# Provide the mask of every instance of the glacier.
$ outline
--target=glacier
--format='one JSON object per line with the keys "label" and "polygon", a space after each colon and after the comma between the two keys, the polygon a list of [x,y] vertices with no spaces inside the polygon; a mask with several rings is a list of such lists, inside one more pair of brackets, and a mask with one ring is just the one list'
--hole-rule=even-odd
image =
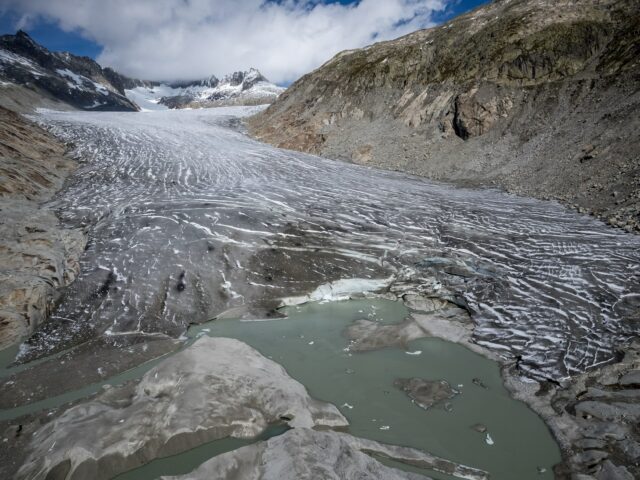
{"label": "glacier", "polygon": [[618,344],[638,334],[640,295],[640,238],[608,227],[591,217],[576,214],[556,203],[520,197],[493,190],[462,189],[396,172],[384,171],[275,148],[251,139],[244,130],[241,119],[265,107],[228,107],[212,109],[152,111],[143,113],[42,112],[34,118],[73,146],[82,165],[53,203],[65,225],[90,231],[80,277],[65,291],[49,322],[38,330],[22,350],[24,359],[44,356],[101,335],[126,333],[182,335],[189,324],[205,322],[223,311],[241,306],[259,316],[271,314],[286,297],[306,297],[323,285],[377,284],[386,277],[411,282],[418,288],[452,292],[468,310],[475,324],[474,341],[507,357],[518,358],[532,376],[559,379],[616,359]]}

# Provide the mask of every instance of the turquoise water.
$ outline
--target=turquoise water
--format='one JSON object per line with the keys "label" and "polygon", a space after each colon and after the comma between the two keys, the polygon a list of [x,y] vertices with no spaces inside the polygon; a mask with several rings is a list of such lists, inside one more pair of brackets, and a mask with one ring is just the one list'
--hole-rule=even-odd
{"label": "turquoise water", "polygon": [[[511,398],[502,383],[498,364],[454,343],[433,338],[416,340],[409,345],[410,352],[422,351],[420,355],[410,355],[402,349],[391,348],[361,353],[351,353],[344,350],[349,343],[342,333],[353,320],[367,318],[387,323],[402,320],[408,312],[400,303],[383,300],[352,300],[341,302],[310,304],[285,309],[289,318],[257,322],[222,320],[194,327],[190,331],[191,337],[204,334],[236,338],[249,344],[266,356],[283,365],[291,376],[304,384],[313,397],[336,404],[349,421],[351,434],[388,443],[415,447],[463,464],[489,471],[493,480],[553,479],[552,466],[561,460],[559,449],[543,421],[524,404]],[[405,394],[393,386],[394,379],[403,377],[419,377],[431,380],[445,379],[462,393],[451,400],[450,409],[434,408],[426,411],[412,403]],[[486,435],[470,428],[479,423],[486,425],[493,444],[488,444]],[[471,381],[478,377],[487,388],[482,388]]]}
{"label": "turquoise water", "polygon": [[[283,310],[288,318],[263,321],[218,320],[192,327],[185,348],[201,335],[230,337],[244,341],[283,366],[292,377],[303,383],[313,397],[335,404],[350,422],[349,433],[387,443],[415,447],[454,461],[490,472],[492,480],[553,479],[552,466],[560,460],[560,451],[543,421],[524,404],[511,398],[503,385],[497,364],[457,344],[433,338],[421,339],[410,343],[407,351],[395,347],[360,353],[350,353],[344,331],[355,320],[364,318],[387,324],[403,320],[409,312],[400,302],[364,299],[289,307]],[[281,433],[283,426],[275,426],[253,440],[221,439],[174,456],[155,460],[144,466],[118,476],[118,480],[143,480],[187,473],[214,456]],[[430,380],[446,380],[461,393],[452,399],[447,406],[423,410],[393,385],[395,378],[419,377]],[[97,391],[106,383],[116,385],[141,376],[166,356],[146,363],[99,383],[14,409],[0,411],[0,419],[7,419],[59,405],[85,397]],[[486,425],[493,444],[487,443],[487,435],[470,428],[478,423]],[[2,367],[8,365],[13,350],[0,352]],[[426,471],[434,479],[448,480],[453,477]],[[395,462],[384,460],[386,464],[418,471]],[[473,383],[474,378],[480,379],[485,389]]]}

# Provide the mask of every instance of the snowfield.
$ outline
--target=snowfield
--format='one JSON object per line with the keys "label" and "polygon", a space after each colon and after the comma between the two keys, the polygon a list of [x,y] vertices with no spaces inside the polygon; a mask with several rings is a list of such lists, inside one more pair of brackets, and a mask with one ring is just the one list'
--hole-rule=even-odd
{"label": "snowfield", "polygon": [[403,279],[425,294],[451,298],[468,307],[476,324],[475,341],[509,357],[521,356],[523,368],[538,377],[561,378],[614,359],[617,344],[639,333],[637,317],[640,300],[640,238],[610,228],[589,217],[577,215],[557,204],[518,197],[489,190],[458,189],[398,173],[381,171],[283,150],[254,141],[243,133],[240,118],[257,111],[252,107],[134,113],[48,112],[37,118],[55,133],[73,144],[83,164],[54,203],[68,226],[90,226],[90,237],[80,278],[67,290],[49,325],[32,339],[29,351],[38,355],[58,350],[105,332],[160,332],[179,337],[189,323],[205,321],[232,307],[273,307],[272,300],[309,295],[323,299],[335,294],[321,285],[331,285],[341,293],[356,285],[387,284],[380,279]]}

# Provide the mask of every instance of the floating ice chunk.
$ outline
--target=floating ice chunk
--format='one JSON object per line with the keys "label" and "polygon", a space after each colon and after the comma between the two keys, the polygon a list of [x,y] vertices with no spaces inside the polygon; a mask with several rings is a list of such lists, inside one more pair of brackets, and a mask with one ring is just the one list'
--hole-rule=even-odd
{"label": "floating ice chunk", "polygon": [[489,445],[494,445],[494,441],[488,432],[486,435],[485,442]]}
{"label": "floating ice chunk", "polygon": [[314,345],[315,342],[314,341],[310,341],[309,343],[308,341],[308,345]]}
{"label": "floating ice chunk", "polygon": [[353,409],[354,407],[354,406],[347,403],[344,403],[342,406],[342,407],[350,409]]}
{"label": "floating ice chunk", "polygon": [[406,354],[410,355],[414,355],[414,356],[423,354],[421,350],[417,350],[415,351],[405,351]]}
{"label": "floating ice chunk", "polygon": [[386,425],[382,426],[378,429],[385,431],[390,429],[390,426]]}

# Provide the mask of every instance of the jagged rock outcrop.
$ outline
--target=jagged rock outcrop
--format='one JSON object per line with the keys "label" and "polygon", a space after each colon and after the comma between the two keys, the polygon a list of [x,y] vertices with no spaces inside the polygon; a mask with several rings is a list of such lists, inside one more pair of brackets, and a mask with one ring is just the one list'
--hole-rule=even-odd
{"label": "jagged rock outcrop", "polygon": [[[563,461],[554,468],[555,478],[562,480],[631,480],[640,477],[640,434],[638,427],[640,420],[640,342],[634,340],[620,348],[620,361],[571,378],[562,385],[546,382],[539,384],[524,384],[508,385],[517,398],[523,399],[539,414],[544,418],[554,433],[563,451]],[[503,368],[503,376],[509,384],[519,376],[519,364]]]}
{"label": "jagged rock outcrop", "polygon": [[116,88],[119,93],[124,94],[126,89],[132,89],[138,87],[151,87],[158,86],[159,82],[150,81],[131,78],[121,74],[109,67],[107,67],[102,69],[102,73],[107,80]]}
{"label": "jagged rock outcrop", "polygon": [[40,203],[48,199],[61,187],[64,180],[75,168],[76,163],[64,156],[66,147],[52,136],[34,124],[25,120],[19,115],[0,107],[0,197],[2,204],[0,211],[0,310],[0,350],[29,334],[46,319],[56,297],[56,289],[72,282],[80,271],[79,257],[84,248],[85,238],[82,231],[62,228],[52,210],[40,206]]}
{"label": "jagged rock outcrop", "polygon": [[273,105],[248,122],[252,134],[265,141],[283,147],[468,185],[499,185],[514,193],[545,198],[556,198],[575,207],[596,213],[611,224],[631,230],[640,229],[640,120],[637,113],[640,109],[640,24],[637,0],[512,0],[496,1],[435,28],[419,31],[398,39],[339,54],[318,69],[295,82]]}
{"label": "jagged rock outcrop", "polygon": [[0,79],[2,83],[0,92],[3,96],[11,94],[11,90],[7,90],[4,86],[19,85],[35,92],[46,100],[56,100],[75,108],[97,111],[137,111],[138,107],[124,96],[124,87],[144,86],[144,82],[130,79],[109,69],[103,69],[92,58],[75,56],[67,52],[51,52],[37,43],[25,32],[19,30],[16,35],[0,35]]}

